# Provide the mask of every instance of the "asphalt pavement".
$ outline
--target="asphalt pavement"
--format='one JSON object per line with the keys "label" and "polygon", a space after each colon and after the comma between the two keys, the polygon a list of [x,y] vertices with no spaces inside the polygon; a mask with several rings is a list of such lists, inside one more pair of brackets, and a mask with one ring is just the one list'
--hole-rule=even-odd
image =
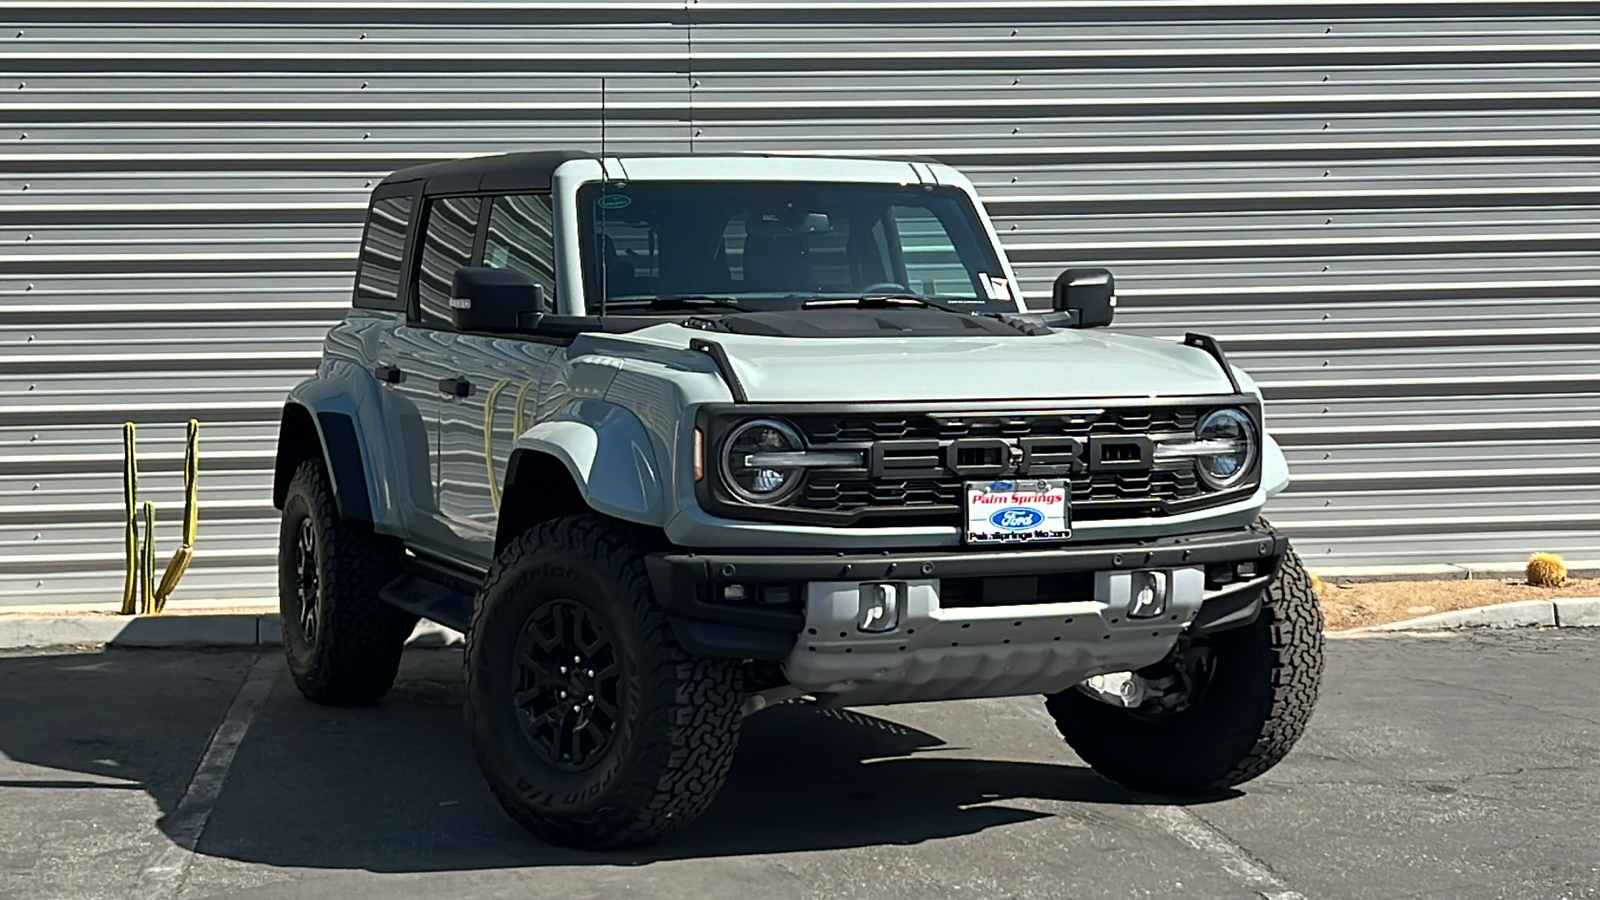
{"label": "asphalt pavement", "polygon": [[1552,629],[1330,640],[1324,696],[1307,737],[1283,765],[1228,797],[1186,806],[1129,794],[1091,773],[1061,744],[1036,697],[838,711],[786,705],[747,719],[739,758],[722,796],[701,822],[655,846],[619,854],[580,853],[540,845],[505,818],[481,783],[461,721],[460,655],[454,650],[411,650],[394,693],[376,709],[327,709],[300,699],[275,653],[122,649],[0,654],[0,897],[30,900],[149,897],[339,900],[433,898],[875,898],[1353,898],[1600,898],[1600,630]]}

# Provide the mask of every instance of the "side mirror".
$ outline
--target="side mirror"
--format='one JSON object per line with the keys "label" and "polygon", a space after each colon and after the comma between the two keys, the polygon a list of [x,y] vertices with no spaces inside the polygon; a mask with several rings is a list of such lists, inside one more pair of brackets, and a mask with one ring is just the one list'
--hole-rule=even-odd
{"label": "side mirror", "polygon": [[544,311],[544,287],[525,273],[516,270],[481,267],[463,267],[454,274],[450,304],[452,320],[457,330],[465,332],[516,331],[524,316]]}
{"label": "side mirror", "polygon": [[1109,270],[1102,268],[1072,268],[1064,271],[1054,282],[1053,311],[1073,313],[1073,327],[1083,328],[1108,326],[1112,322],[1116,305],[1114,278]]}

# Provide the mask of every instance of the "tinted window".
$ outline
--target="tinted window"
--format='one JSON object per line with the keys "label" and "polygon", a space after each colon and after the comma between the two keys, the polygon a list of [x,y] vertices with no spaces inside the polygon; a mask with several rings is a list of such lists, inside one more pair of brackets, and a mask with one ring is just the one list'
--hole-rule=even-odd
{"label": "tinted window", "polygon": [[358,307],[380,309],[400,309],[399,288],[406,234],[413,207],[413,199],[407,195],[377,200],[371,206],[360,255],[356,291],[354,303]]}
{"label": "tinted window", "polygon": [[495,197],[491,208],[483,260],[483,266],[516,270],[528,275],[544,287],[546,309],[553,312],[555,299],[554,227],[551,196],[538,194]]}
{"label": "tinted window", "polygon": [[813,300],[846,300],[868,294],[916,295],[961,308],[1015,310],[996,255],[970,201],[958,189],[909,186],[808,183],[699,183],[637,182],[626,185],[584,185],[578,196],[586,297],[591,315],[604,295],[608,311],[620,313],[660,311],[662,299],[731,298],[750,309],[785,309]]}
{"label": "tinted window", "polygon": [[885,222],[896,234],[908,285],[914,291],[925,296],[974,296],[972,280],[948,232],[933,212],[926,206],[891,206]]}
{"label": "tinted window", "polygon": [[451,328],[449,303],[455,271],[470,264],[481,204],[479,197],[441,199],[430,202],[417,277],[418,317],[421,324],[428,327]]}

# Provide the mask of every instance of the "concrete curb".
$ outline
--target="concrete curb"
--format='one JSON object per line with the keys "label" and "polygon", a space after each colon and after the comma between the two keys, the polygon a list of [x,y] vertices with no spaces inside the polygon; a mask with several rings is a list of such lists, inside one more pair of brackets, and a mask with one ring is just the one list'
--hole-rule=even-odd
{"label": "concrete curb", "polygon": [[1562,598],[1551,600],[1517,601],[1435,614],[1387,624],[1349,630],[1347,634],[1410,631],[1432,631],[1462,628],[1569,627],[1600,627],[1600,598]]}
{"label": "concrete curb", "polygon": [[[158,648],[231,648],[281,645],[282,623],[279,614],[230,613],[224,614],[123,616],[103,615],[0,615],[0,649],[39,649],[57,647],[98,646]],[[463,634],[432,622],[420,622],[407,643],[415,647],[438,647],[462,645]]]}

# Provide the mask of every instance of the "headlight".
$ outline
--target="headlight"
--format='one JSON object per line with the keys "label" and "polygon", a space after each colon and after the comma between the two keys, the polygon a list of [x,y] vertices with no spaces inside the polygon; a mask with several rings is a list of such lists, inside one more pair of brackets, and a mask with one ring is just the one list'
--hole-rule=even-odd
{"label": "headlight", "polygon": [[780,501],[801,485],[804,466],[797,457],[804,448],[800,437],[790,426],[774,420],[762,419],[743,423],[732,430],[722,443],[721,469],[725,485],[740,499],[753,503],[770,504]]}
{"label": "headlight", "polygon": [[1229,408],[1212,411],[1200,421],[1193,440],[1163,441],[1156,446],[1155,459],[1159,462],[1193,459],[1200,480],[1211,490],[1218,491],[1234,487],[1241,483],[1253,468],[1257,452],[1257,442],[1253,420],[1243,410]]}
{"label": "headlight", "polygon": [[1206,485],[1214,490],[1221,490],[1238,485],[1252,469],[1257,451],[1257,445],[1253,423],[1247,414],[1240,410],[1229,408],[1214,411],[1203,419],[1196,430],[1195,446],[1204,452],[1195,454],[1199,476]]}

